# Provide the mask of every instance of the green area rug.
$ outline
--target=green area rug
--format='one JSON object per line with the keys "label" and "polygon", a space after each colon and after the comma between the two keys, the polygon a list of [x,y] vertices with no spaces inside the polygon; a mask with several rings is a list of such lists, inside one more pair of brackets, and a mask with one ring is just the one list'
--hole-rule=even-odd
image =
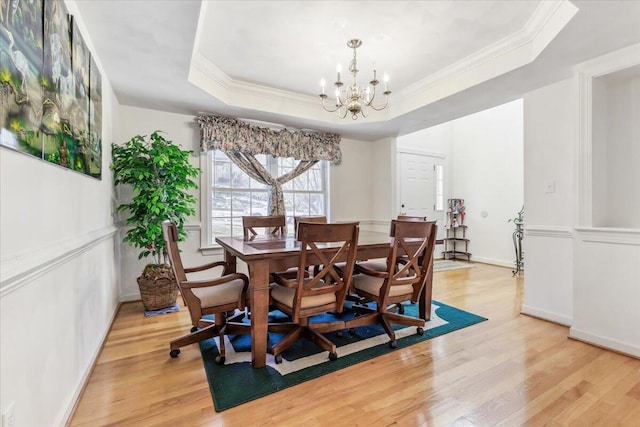
{"label": "green area rug", "polygon": [[[224,366],[215,364],[215,358],[218,354],[217,338],[213,338],[200,343],[201,353],[215,408],[219,412],[264,396],[277,391],[315,378],[387,353],[397,351],[388,346],[389,338],[378,324],[357,328],[354,336],[346,332],[340,338],[334,332],[325,335],[338,346],[338,360],[329,361],[328,353],[305,339],[300,340],[282,354],[284,361],[277,365],[272,355],[267,354],[267,367],[254,370],[251,365],[250,336],[226,336],[226,361]],[[396,329],[397,345],[398,349],[476,324],[488,319],[433,300],[431,320],[427,322],[422,336],[416,335],[416,328],[400,326]],[[418,309],[417,304],[405,304],[405,314],[417,317]],[[269,322],[285,321],[286,317],[277,310],[270,314]],[[269,332],[269,344],[271,345],[281,339],[280,335]],[[327,314],[327,316],[340,316],[343,320],[353,315],[346,309],[342,315]]]}

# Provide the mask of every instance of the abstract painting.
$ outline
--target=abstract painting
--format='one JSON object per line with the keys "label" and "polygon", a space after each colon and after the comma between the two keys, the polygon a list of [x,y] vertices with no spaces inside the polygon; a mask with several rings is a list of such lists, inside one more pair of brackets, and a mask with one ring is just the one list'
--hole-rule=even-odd
{"label": "abstract painting", "polygon": [[102,93],[100,72],[72,16],[68,14],[64,1],[48,0],[2,0],[0,38],[0,145],[33,155],[52,163],[100,179],[102,164],[101,135]]}
{"label": "abstract painting", "polygon": [[29,3],[17,0],[3,0],[0,19],[0,144],[31,155],[42,157],[42,139],[39,131],[43,105],[42,90],[40,79],[43,66],[42,54],[43,50],[43,0],[37,0]]}

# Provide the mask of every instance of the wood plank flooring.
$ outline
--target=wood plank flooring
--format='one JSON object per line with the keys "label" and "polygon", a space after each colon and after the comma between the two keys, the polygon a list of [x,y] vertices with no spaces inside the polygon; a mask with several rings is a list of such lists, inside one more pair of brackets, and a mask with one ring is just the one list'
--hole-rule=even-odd
{"label": "wood plank flooring", "polygon": [[411,346],[219,413],[215,412],[197,344],[186,347],[177,359],[169,359],[168,342],[190,330],[188,314],[184,306],[180,312],[145,318],[141,303],[123,304],[70,422],[70,426],[217,426],[497,426],[640,426],[640,360],[568,339],[568,328],[520,314],[524,279],[512,277],[510,269],[479,264],[474,268],[434,273],[434,299],[489,318],[486,322]]}

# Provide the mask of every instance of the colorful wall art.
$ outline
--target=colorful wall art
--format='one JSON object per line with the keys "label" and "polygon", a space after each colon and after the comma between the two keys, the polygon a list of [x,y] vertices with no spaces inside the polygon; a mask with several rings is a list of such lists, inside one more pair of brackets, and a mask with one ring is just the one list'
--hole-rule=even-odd
{"label": "colorful wall art", "polygon": [[0,145],[28,154],[69,169],[100,179],[102,166],[101,134],[102,94],[100,73],[72,16],[68,14],[64,2],[53,0],[2,0],[0,14]]}

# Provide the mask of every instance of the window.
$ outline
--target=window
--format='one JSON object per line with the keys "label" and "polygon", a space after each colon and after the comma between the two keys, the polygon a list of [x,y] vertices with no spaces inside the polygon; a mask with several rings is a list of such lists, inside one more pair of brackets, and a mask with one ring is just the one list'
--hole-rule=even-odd
{"label": "window", "polygon": [[440,164],[434,165],[435,177],[435,198],[434,209],[436,212],[440,211],[444,211],[444,166]]}
{"label": "window", "polygon": [[[211,150],[207,156],[209,168],[208,172],[209,198],[208,220],[210,225],[209,229],[208,246],[214,245],[216,236],[235,235],[242,235],[242,215],[269,215],[268,206],[270,187],[251,178],[236,166],[221,150]],[[304,173],[283,185],[284,199],[289,232],[293,232],[293,215],[327,215],[328,175],[327,161],[321,161]],[[275,158],[269,155],[255,155],[256,159],[275,177],[282,176],[296,167],[298,161],[291,158]]]}

